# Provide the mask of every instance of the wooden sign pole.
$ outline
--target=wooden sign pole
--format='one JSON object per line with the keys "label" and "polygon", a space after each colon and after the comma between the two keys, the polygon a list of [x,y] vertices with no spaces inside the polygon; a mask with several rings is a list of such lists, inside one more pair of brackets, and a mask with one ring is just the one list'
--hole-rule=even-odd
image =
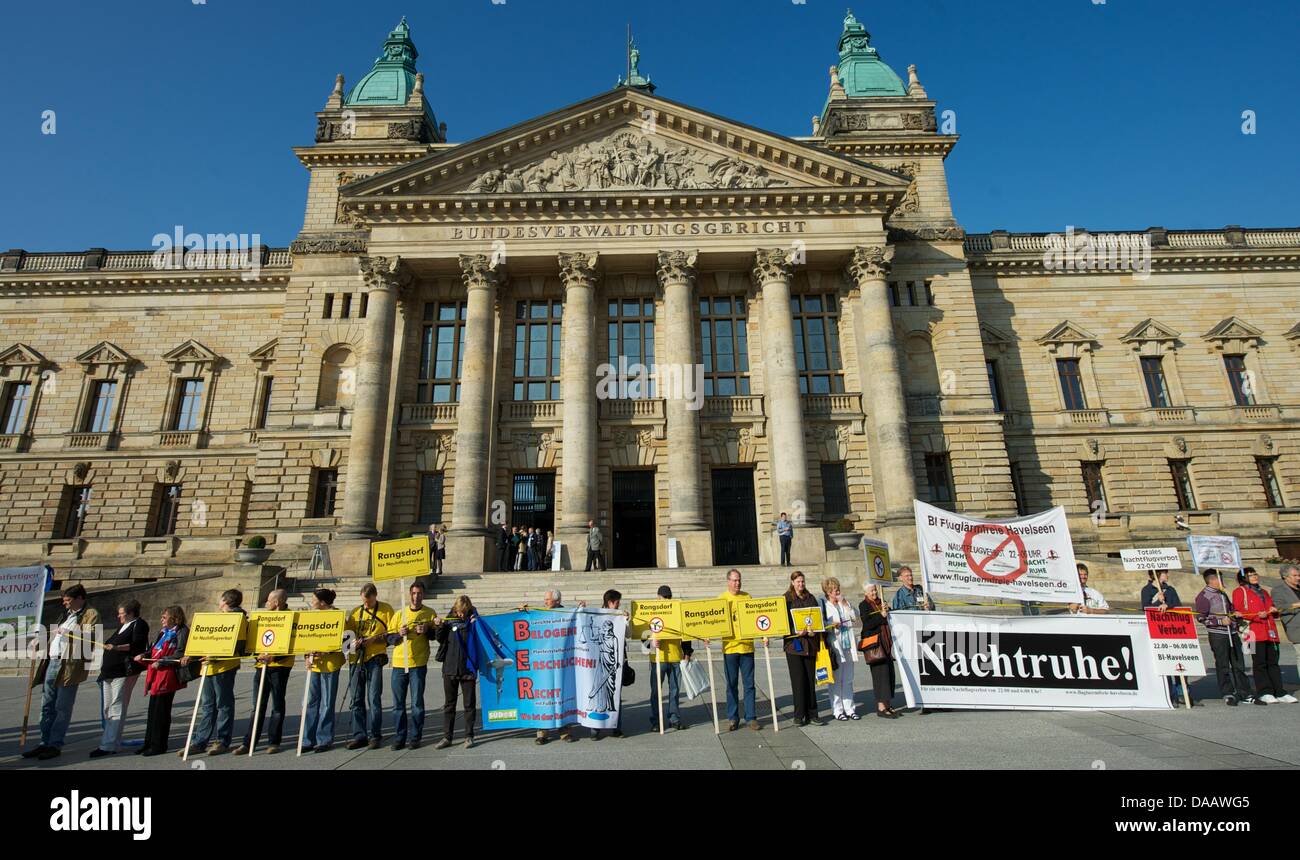
{"label": "wooden sign pole", "polygon": [[254,705],[253,719],[250,730],[250,739],[248,756],[252,758],[258,741],[262,696],[265,685],[267,672],[269,665],[269,661],[263,664]]}
{"label": "wooden sign pole", "polygon": [[709,686],[711,699],[713,720],[715,728],[715,735],[720,735],[720,726],[718,714],[716,689],[712,657],[710,644],[706,643],[705,647],[707,664],[709,677]]}
{"label": "wooden sign pole", "polygon": [[182,757],[183,761],[188,761],[191,746],[196,724],[197,717],[200,707],[207,675],[205,665],[200,675],[200,682],[190,723],[186,738],[185,747],[182,753]]}
{"label": "wooden sign pole", "polygon": [[770,656],[770,646],[769,641],[765,638],[764,643],[765,658],[768,687],[768,692],[770,701],[774,731],[779,732],[779,727],[775,697]]}

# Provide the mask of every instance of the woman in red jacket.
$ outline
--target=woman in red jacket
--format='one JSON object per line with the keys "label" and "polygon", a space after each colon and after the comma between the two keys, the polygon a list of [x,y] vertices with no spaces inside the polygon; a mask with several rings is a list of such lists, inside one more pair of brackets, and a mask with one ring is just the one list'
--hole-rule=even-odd
{"label": "woman in red jacket", "polygon": [[139,755],[154,756],[166,753],[171,724],[171,711],[175,693],[187,685],[182,676],[181,661],[185,651],[188,634],[184,610],[177,605],[162,610],[161,628],[147,655],[139,655],[136,660],[149,666],[145,677],[145,687],[149,702],[145,737]]}
{"label": "woman in red jacket", "polygon": [[1257,697],[1266,704],[1274,704],[1282,702],[1292,703],[1297,700],[1287,694],[1282,686],[1279,664],[1280,642],[1275,617],[1281,613],[1274,605],[1269,593],[1259,585],[1259,575],[1253,568],[1247,567],[1238,575],[1239,587],[1232,593],[1233,608],[1249,622],[1252,645],[1252,665]]}

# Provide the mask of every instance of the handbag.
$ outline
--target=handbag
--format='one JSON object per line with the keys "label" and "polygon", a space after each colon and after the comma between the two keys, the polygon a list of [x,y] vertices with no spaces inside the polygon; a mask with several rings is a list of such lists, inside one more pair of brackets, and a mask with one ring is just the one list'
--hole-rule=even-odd
{"label": "handbag", "polygon": [[826,686],[834,683],[834,670],[832,666],[832,651],[828,648],[823,648],[818,653],[815,665],[815,672],[816,686]]}
{"label": "handbag", "polygon": [[623,665],[622,680],[622,686],[626,687],[631,686],[635,683],[636,675],[635,671],[629,663],[625,661]]}
{"label": "handbag", "polygon": [[870,665],[878,665],[886,662],[890,659],[880,633],[862,637],[858,647],[864,655],[865,661]]}

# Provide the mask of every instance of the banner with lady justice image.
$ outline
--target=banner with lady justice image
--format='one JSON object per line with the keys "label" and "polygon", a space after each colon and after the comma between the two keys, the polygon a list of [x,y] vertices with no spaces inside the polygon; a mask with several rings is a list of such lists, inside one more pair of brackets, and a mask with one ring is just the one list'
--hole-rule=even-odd
{"label": "banner with lady justice image", "polygon": [[535,610],[480,617],[483,624],[473,636],[468,649],[479,675],[479,705],[483,730],[554,728],[575,723],[595,729],[616,727],[620,704],[627,616],[616,610],[577,609]]}

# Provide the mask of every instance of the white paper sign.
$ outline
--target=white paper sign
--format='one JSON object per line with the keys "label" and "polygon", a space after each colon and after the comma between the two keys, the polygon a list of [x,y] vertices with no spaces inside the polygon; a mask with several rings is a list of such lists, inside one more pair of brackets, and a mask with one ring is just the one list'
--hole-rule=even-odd
{"label": "white paper sign", "polygon": [[553,550],[551,560],[551,567],[552,571],[558,571],[562,570],[562,542],[557,539],[553,541]]}
{"label": "white paper sign", "polygon": [[670,538],[667,538],[667,548],[668,568],[679,568],[679,541],[675,538]]}
{"label": "white paper sign", "polygon": [[1132,572],[1167,569],[1181,569],[1181,559],[1177,548],[1134,548],[1120,550],[1121,557],[1125,571]]}
{"label": "white paper sign", "polygon": [[1189,552],[1192,558],[1194,570],[1198,573],[1207,568],[1237,570],[1242,567],[1239,545],[1236,537],[1226,536],[1188,535]]}

